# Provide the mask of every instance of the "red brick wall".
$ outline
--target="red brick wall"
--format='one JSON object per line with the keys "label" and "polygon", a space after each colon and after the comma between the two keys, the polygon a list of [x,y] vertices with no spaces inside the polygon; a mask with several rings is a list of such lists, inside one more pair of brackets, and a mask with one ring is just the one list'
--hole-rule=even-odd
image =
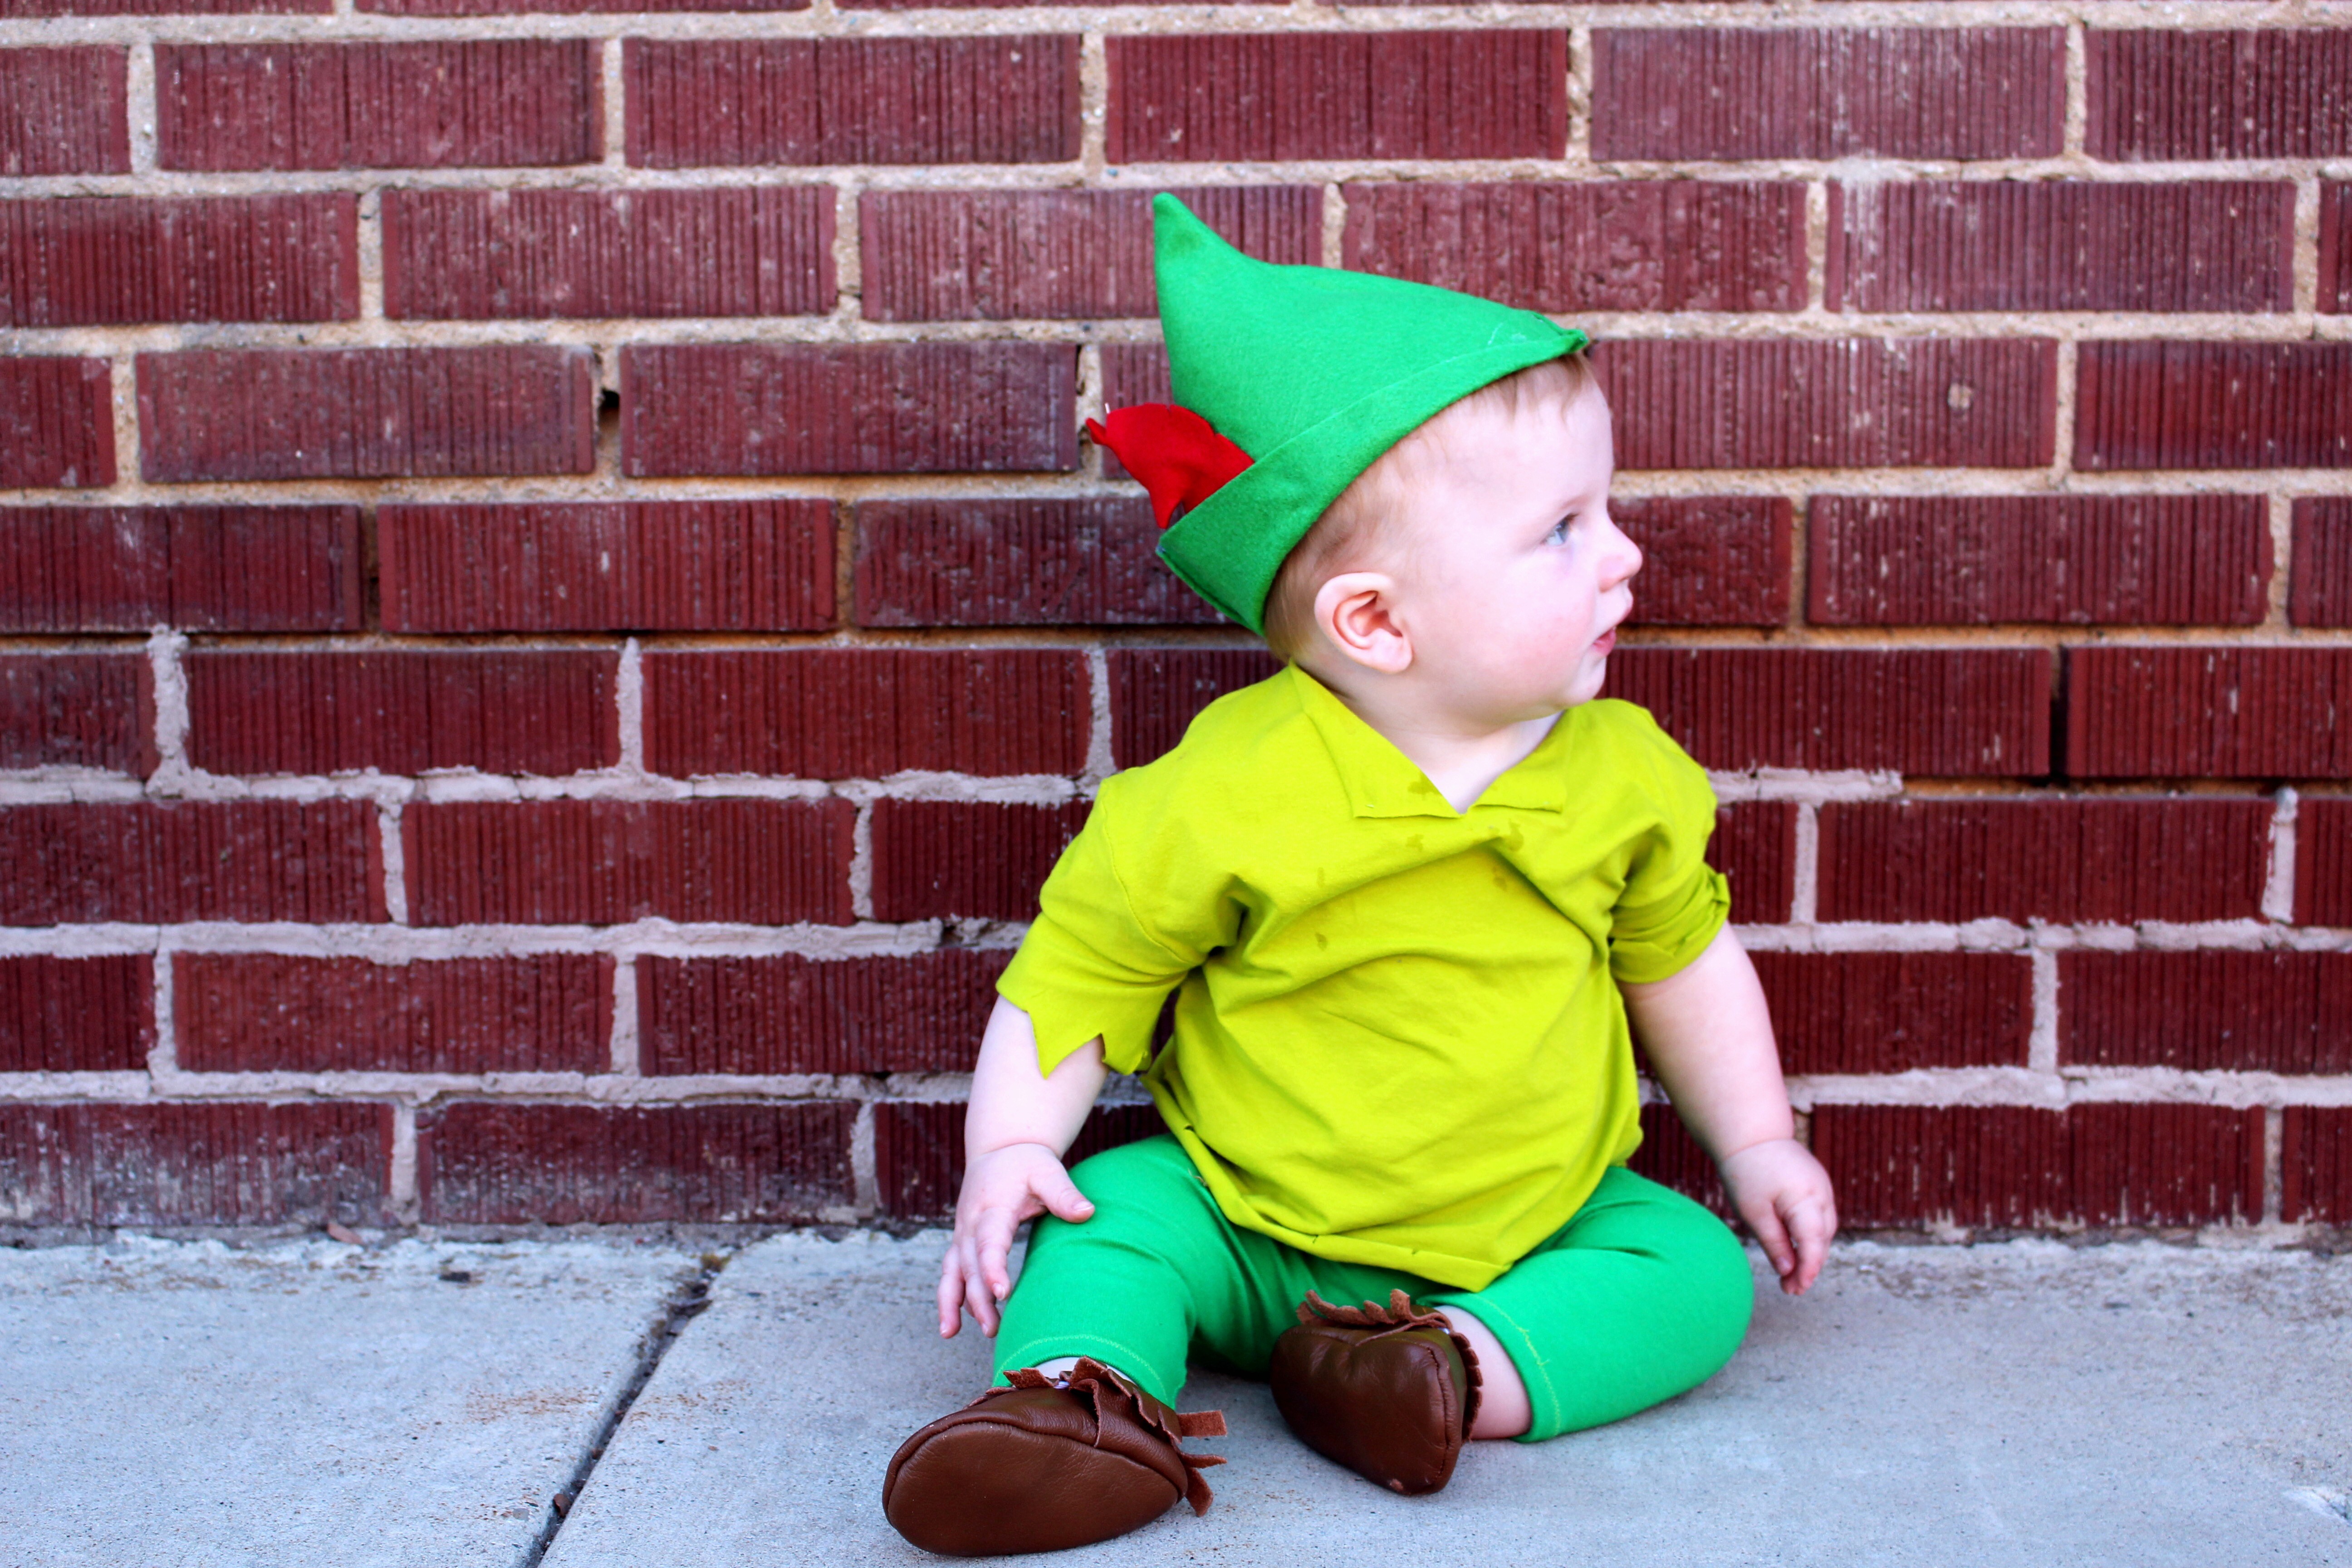
{"label": "red brick wall", "polygon": [[[1622,516],[1652,556],[1612,689],[1653,708],[1717,775],[1737,911],[1773,996],[1793,1094],[1858,1226],[2352,1225],[2352,33],[2209,0],[2091,24],[2048,4],[1728,6],[1633,26],[1574,6],[1272,11],[1128,5],[1010,12],[758,0],[0,0],[0,1226],[753,1221],[937,1214],[952,1196],[962,1068],[1036,886],[1105,773],[1160,752],[1201,703],[1268,666],[1157,567],[1140,492],[1079,435],[1086,415],[1160,395],[1146,201],[1171,187],[1254,255],[1396,273],[1488,294],[1589,325],[1617,409]],[[1708,1194],[1704,1160],[1657,1110],[1644,1167]],[[1097,1120],[1095,1143],[1149,1125],[1131,1104]]]}

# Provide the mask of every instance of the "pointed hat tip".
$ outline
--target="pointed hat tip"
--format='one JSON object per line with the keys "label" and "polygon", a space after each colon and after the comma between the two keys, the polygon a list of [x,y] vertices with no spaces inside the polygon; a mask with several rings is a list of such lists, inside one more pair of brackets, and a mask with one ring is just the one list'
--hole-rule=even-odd
{"label": "pointed hat tip", "polygon": [[1226,253],[1238,258],[1242,254],[1175,195],[1163,191],[1155,195],[1152,200],[1155,257],[1189,252]]}
{"label": "pointed hat tip", "polygon": [[1192,225],[1200,226],[1200,220],[1181,200],[1171,193],[1162,191],[1154,195],[1151,203],[1155,225],[1176,224],[1189,220]]}

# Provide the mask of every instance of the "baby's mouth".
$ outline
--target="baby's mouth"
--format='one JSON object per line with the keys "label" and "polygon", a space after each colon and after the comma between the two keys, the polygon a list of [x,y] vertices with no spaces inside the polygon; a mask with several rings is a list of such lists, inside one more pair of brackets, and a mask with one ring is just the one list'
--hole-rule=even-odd
{"label": "baby's mouth", "polygon": [[1613,627],[1595,640],[1592,646],[1593,651],[1599,655],[1605,657],[1613,650],[1616,639],[1616,631]]}

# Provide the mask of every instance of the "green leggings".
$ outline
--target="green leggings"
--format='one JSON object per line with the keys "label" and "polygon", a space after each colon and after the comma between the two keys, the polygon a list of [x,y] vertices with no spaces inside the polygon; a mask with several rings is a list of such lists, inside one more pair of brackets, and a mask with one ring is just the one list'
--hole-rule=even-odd
{"label": "green leggings", "polygon": [[1612,1167],[1577,1215],[1482,1292],[1454,1289],[1409,1272],[1321,1259],[1228,1221],[1175,1140],[1163,1134],[1093,1156],[1070,1173],[1097,1209],[1083,1224],[1040,1217],[995,1345],[998,1372],[1082,1353],[1112,1364],[1171,1403],[1184,1381],[1188,1352],[1220,1369],[1262,1378],[1273,1346],[1311,1287],[1334,1302],[1382,1301],[1399,1286],[1419,1301],[1457,1307],[1478,1318],[1506,1346],[1528,1391],[1534,1419],[1523,1440],[1538,1440],[1620,1419],[1696,1386],[1729,1361],[1748,1323],[1753,1289],[1746,1254],[1727,1227],[1698,1205],[1622,1167]]}

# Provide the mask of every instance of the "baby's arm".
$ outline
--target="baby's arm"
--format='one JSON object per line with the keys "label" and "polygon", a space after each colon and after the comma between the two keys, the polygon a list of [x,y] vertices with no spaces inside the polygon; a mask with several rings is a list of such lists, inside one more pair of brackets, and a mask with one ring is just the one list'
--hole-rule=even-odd
{"label": "baby's arm", "polygon": [[1069,1179],[1059,1157],[1076,1135],[1107,1078],[1102,1041],[1097,1037],[1059,1063],[1050,1076],[1040,1074],[1034,1032],[1028,1014],[1000,996],[987,1026],[974,1070],[966,1123],[967,1167],[938,1292],[940,1334],[954,1337],[967,1308],[987,1335],[997,1333],[1001,1304],[1012,1291],[1007,1260],[1013,1233],[1022,1222],[1046,1211],[1073,1223],[1089,1217],[1094,1208]]}
{"label": "baby's arm", "polygon": [[1766,1002],[1752,965],[1731,929],[1726,926],[1696,960],[1665,980],[1622,985],[1632,1025],[1682,1121],[1717,1163],[1736,1210],[1759,1241],[1790,1294],[1801,1294],[1816,1278],[1837,1223],[1830,1180],[1817,1160],[1797,1142]]}

